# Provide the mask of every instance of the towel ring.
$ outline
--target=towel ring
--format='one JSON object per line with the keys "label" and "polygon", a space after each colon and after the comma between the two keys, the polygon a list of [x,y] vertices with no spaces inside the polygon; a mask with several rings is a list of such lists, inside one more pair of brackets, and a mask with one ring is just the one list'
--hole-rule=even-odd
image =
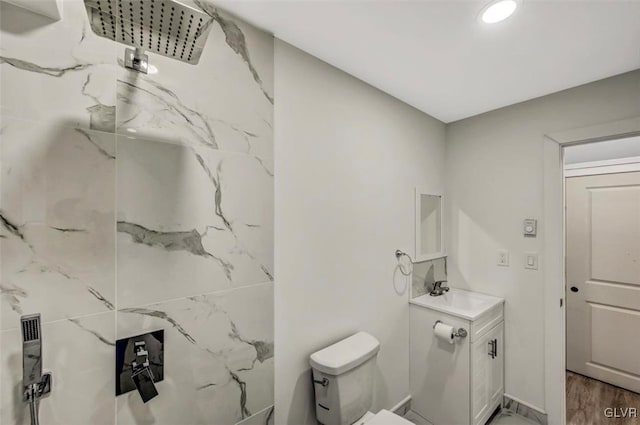
{"label": "towel ring", "polygon": [[[409,254],[406,253],[398,249],[394,252],[398,262],[398,266],[400,270],[403,275],[408,276],[413,272],[413,267],[414,263]],[[401,263],[401,259],[404,255],[405,256],[407,257],[411,266],[411,267],[410,271],[406,271]]]}

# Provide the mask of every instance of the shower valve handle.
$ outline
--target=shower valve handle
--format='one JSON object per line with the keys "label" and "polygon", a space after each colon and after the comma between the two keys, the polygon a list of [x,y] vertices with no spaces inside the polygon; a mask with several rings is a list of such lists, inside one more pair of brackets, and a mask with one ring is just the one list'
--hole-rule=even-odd
{"label": "shower valve handle", "polygon": [[145,341],[136,341],[134,344],[134,351],[136,358],[132,363],[132,379],[144,403],[146,403],[157,396],[158,392],[155,383],[155,379],[151,370],[148,356],[149,356]]}
{"label": "shower valve handle", "polygon": [[36,401],[47,397],[50,395],[53,383],[52,375],[51,371],[43,373],[40,381],[36,383],[26,386],[24,392],[23,401],[27,402]]}

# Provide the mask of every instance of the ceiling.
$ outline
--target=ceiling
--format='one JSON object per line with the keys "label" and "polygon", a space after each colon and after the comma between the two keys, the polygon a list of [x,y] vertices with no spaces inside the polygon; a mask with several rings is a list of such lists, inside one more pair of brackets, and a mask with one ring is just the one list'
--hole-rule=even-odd
{"label": "ceiling", "polygon": [[511,18],[494,25],[481,24],[476,17],[487,1],[471,0],[412,1],[304,0],[300,1],[252,0],[216,1],[221,7],[293,45],[339,68],[446,123],[554,92],[640,68],[640,0],[546,0],[524,0]]}

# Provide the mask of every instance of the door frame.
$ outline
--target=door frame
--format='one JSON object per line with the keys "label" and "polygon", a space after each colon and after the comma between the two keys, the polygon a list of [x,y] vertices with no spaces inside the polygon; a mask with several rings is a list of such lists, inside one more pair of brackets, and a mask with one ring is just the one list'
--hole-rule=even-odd
{"label": "door frame", "polygon": [[640,171],[640,156],[633,157],[618,159],[595,161],[565,165],[564,168],[564,177],[569,177],[590,176],[594,175],[613,174]]}
{"label": "door frame", "polygon": [[545,336],[545,408],[549,425],[566,425],[566,384],[565,380],[566,360],[566,334],[565,267],[565,191],[563,153],[564,148],[568,146],[636,136],[640,135],[640,116],[592,126],[545,134],[543,138],[543,211],[542,231],[543,243]]}

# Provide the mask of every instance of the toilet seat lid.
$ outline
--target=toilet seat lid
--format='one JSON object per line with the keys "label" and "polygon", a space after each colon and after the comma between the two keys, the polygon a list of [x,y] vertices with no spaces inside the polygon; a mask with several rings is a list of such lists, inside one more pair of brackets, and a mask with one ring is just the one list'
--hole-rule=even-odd
{"label": "toilet seat lid", "polygon": [[370,420],[365,423],[367,425],[414,425],[413,423],[387,410],[383,410],[378,413]]}

